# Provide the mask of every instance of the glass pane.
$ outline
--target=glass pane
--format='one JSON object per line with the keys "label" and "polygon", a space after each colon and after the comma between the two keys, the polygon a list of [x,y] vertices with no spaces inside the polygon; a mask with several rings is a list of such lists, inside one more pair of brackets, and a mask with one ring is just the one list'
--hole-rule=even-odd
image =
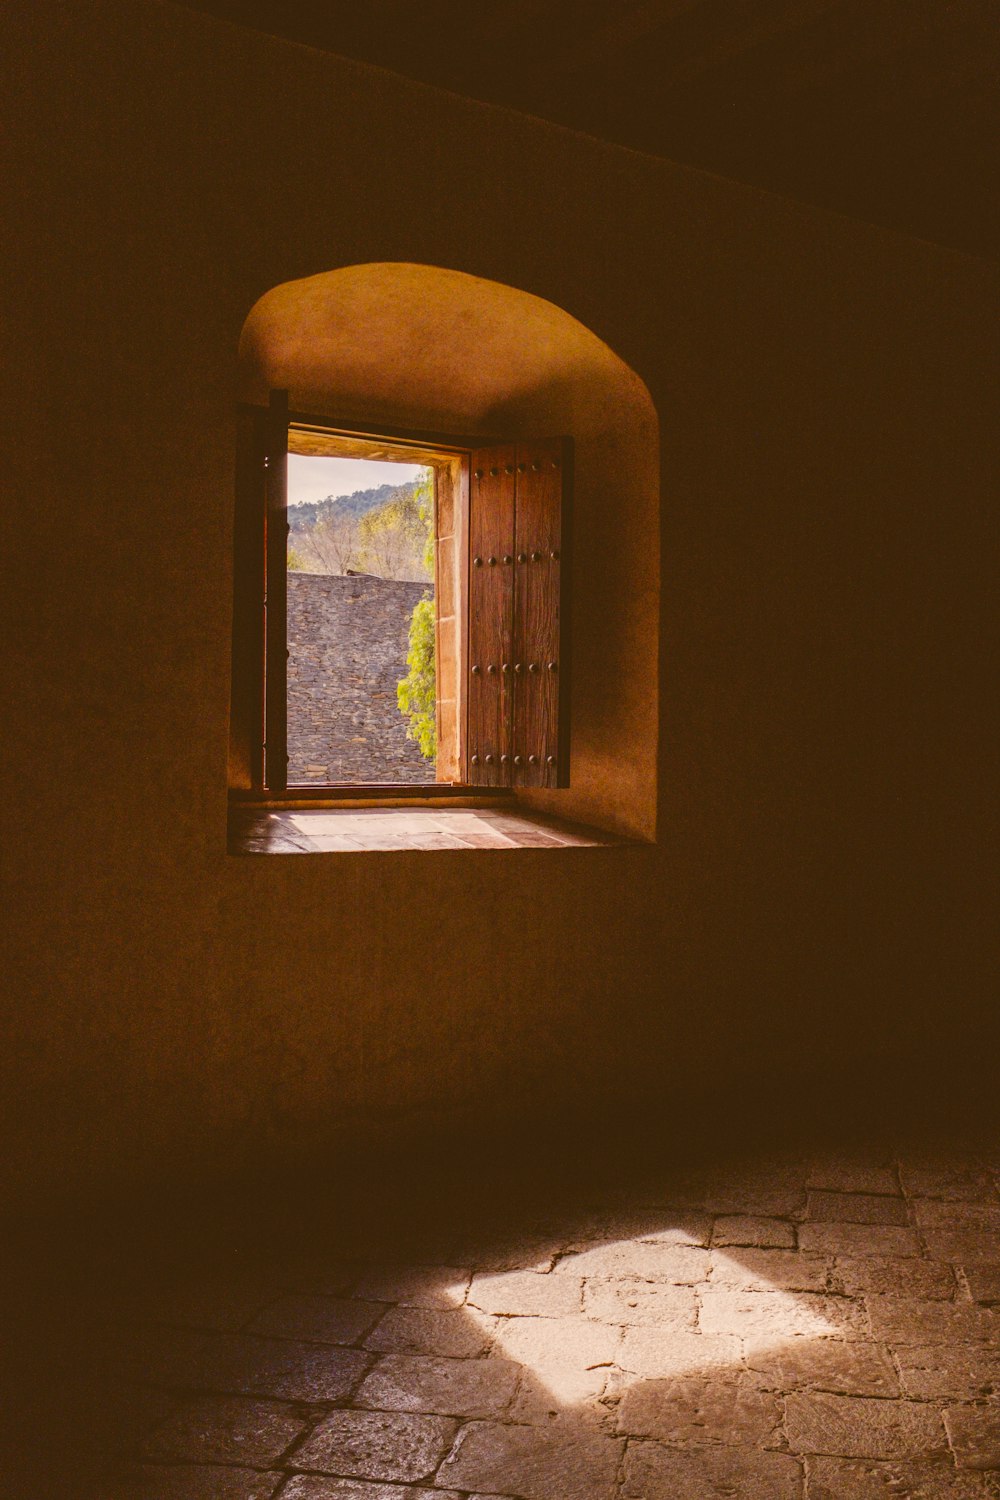
{"label": "glass pane", "polygon": [[288,774],[289,786],[373,783],[433,784],[436,774],[434,618],[434,487],[432,471],[403,462],[288,454]]}

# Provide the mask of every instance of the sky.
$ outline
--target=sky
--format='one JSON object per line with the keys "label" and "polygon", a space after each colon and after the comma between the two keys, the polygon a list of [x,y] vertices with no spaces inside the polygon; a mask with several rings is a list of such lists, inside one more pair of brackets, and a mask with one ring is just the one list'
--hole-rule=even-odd
{"label": "sky", "polygon": [[397,485],[416,479],[422,471],[422,466],[364,459],[333,458],[288,454],[288,503],[317,502],[331,496],[349,495],[355,492],[376,488],[385,483]]}

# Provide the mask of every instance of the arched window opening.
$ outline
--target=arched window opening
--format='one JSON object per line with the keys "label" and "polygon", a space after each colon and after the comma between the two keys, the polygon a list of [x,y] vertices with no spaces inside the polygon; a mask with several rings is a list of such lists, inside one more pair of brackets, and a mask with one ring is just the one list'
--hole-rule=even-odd
{"label": "arched window opening", "polygon": [[[391,263],[349,267],[272,289],[253,308],[243,331],[231,784],[237,798],[349,793],[351,780],[329,768],[379,766],[368,748],[341,760],[315,751],[314,719],[335,727],[337,744],[368,745],[368,734],[349,735],[358,706],[335,693],[317,707],[300,691],[304,675],[316,675],[317,641],[301,639],[301,618],[338,619],[341,646],[350,620],[377,619],[376,596],[408,624],[409,662],[368,695],[384,722],[406,727],[428,764],[397,774],[398,762],[353,778],[367,792],[408,790],[432,797],[510,792],[526,804],[629,835],[651,838],[655,830],[658,428],[649,394],[635,373],[571,315],[527,292],[441,268]],[[317,504],[302,499],[301,474],[337,463],[389,480],[391,464],[403,479],[383,505],[377,486],[356,492],[351,503],[367,515],[364,548],[339,496]],[[431,653],[431,698],[418,669]]]}

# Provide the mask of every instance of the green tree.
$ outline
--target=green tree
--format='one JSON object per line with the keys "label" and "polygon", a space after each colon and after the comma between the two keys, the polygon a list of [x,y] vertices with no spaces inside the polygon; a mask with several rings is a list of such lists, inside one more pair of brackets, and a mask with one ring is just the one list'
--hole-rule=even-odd
{"label": "green tree", "polygon": [[[409,629],[407,662],[408,674],[397,685],[397,701],[400,712],[409,719],[406,731],[409,738],[415,740],[424,759],[435,760],[437,752],[436,723],[436,663],[435,640],[436,606],[434,597],[424,597],[415,605]],[[426,576],[434,578],[434,492],[432,471],[424,470],[414,497],[416,513],[422,534],[421,560]]]}
{"label": "green tree", "polygon": [[362,516],[358,529],[358,538],[362,565],[365,570],[384,578],[422,580],[433,577],[433,551],[427,565],[427,535],[429,520],[432,524],[432,497],[430,506],[421,498],[424,480],[413,493],[394,499]]}
{"label": "green tree", "polygon": [[417,602],[411,618],[407,658],[408,675],[397,684],[397,701],[400,712],[409,719],[406,731],[408,738],[415,740],[423,757],[429,760],[435,759],[437,751],[436,724],[435,601],[428,597]]}
{"label": "green tree", "polygon": [[289,547],[287,555],[287,571],[304,571],[305,567],[302,555],[295,548]]}

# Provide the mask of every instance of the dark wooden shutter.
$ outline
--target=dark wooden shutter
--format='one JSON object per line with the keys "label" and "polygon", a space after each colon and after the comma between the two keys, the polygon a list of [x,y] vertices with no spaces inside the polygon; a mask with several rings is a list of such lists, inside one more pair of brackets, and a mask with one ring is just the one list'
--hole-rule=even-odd
{"label": "dark wooden shutter", "polygon": [[468,782],[480,786],[564,787],[569,781],[568,702],[568,638],[564,581],[567,576],[571,444],[564,438],[515,445],[500,445],[473,451],[470,497]]}
{"label": "dark wooden shutter", "polygon": [[516,454],[513,445],[501,445],[473,451],[470,491],[469,640],[468,723],[467,767],[469,784],[491,787],[511,786],[512,753],[515,490]]}
{"label": "dark wooden shutter", "polygon": [[265,600],[265,780],[268,793],[281,794],[287,789],[287,465],[288,439],[288,391],[271,391],[266,423]]}
{"label": "dark wooden shutter", "polygon": [[230,786],[259,793],[264,788],[264,612],[267,410],[259,407],[240,407],[237,417],[237,461],[234,529],[233,664],[230,727]]}
{"label": "dark wooden shutter", "polygon": [[516,555],[514,645],[516,683],[514,707],[514,785],[554,787],[568,784],[568,735],[565,709],[569,709],[563,685],[569,681],[563,646],[567,644],[561,583],[567,571],[564,558],[564,516],[568,486],[568,442],[555,439],[517,445],[515,517]]}

